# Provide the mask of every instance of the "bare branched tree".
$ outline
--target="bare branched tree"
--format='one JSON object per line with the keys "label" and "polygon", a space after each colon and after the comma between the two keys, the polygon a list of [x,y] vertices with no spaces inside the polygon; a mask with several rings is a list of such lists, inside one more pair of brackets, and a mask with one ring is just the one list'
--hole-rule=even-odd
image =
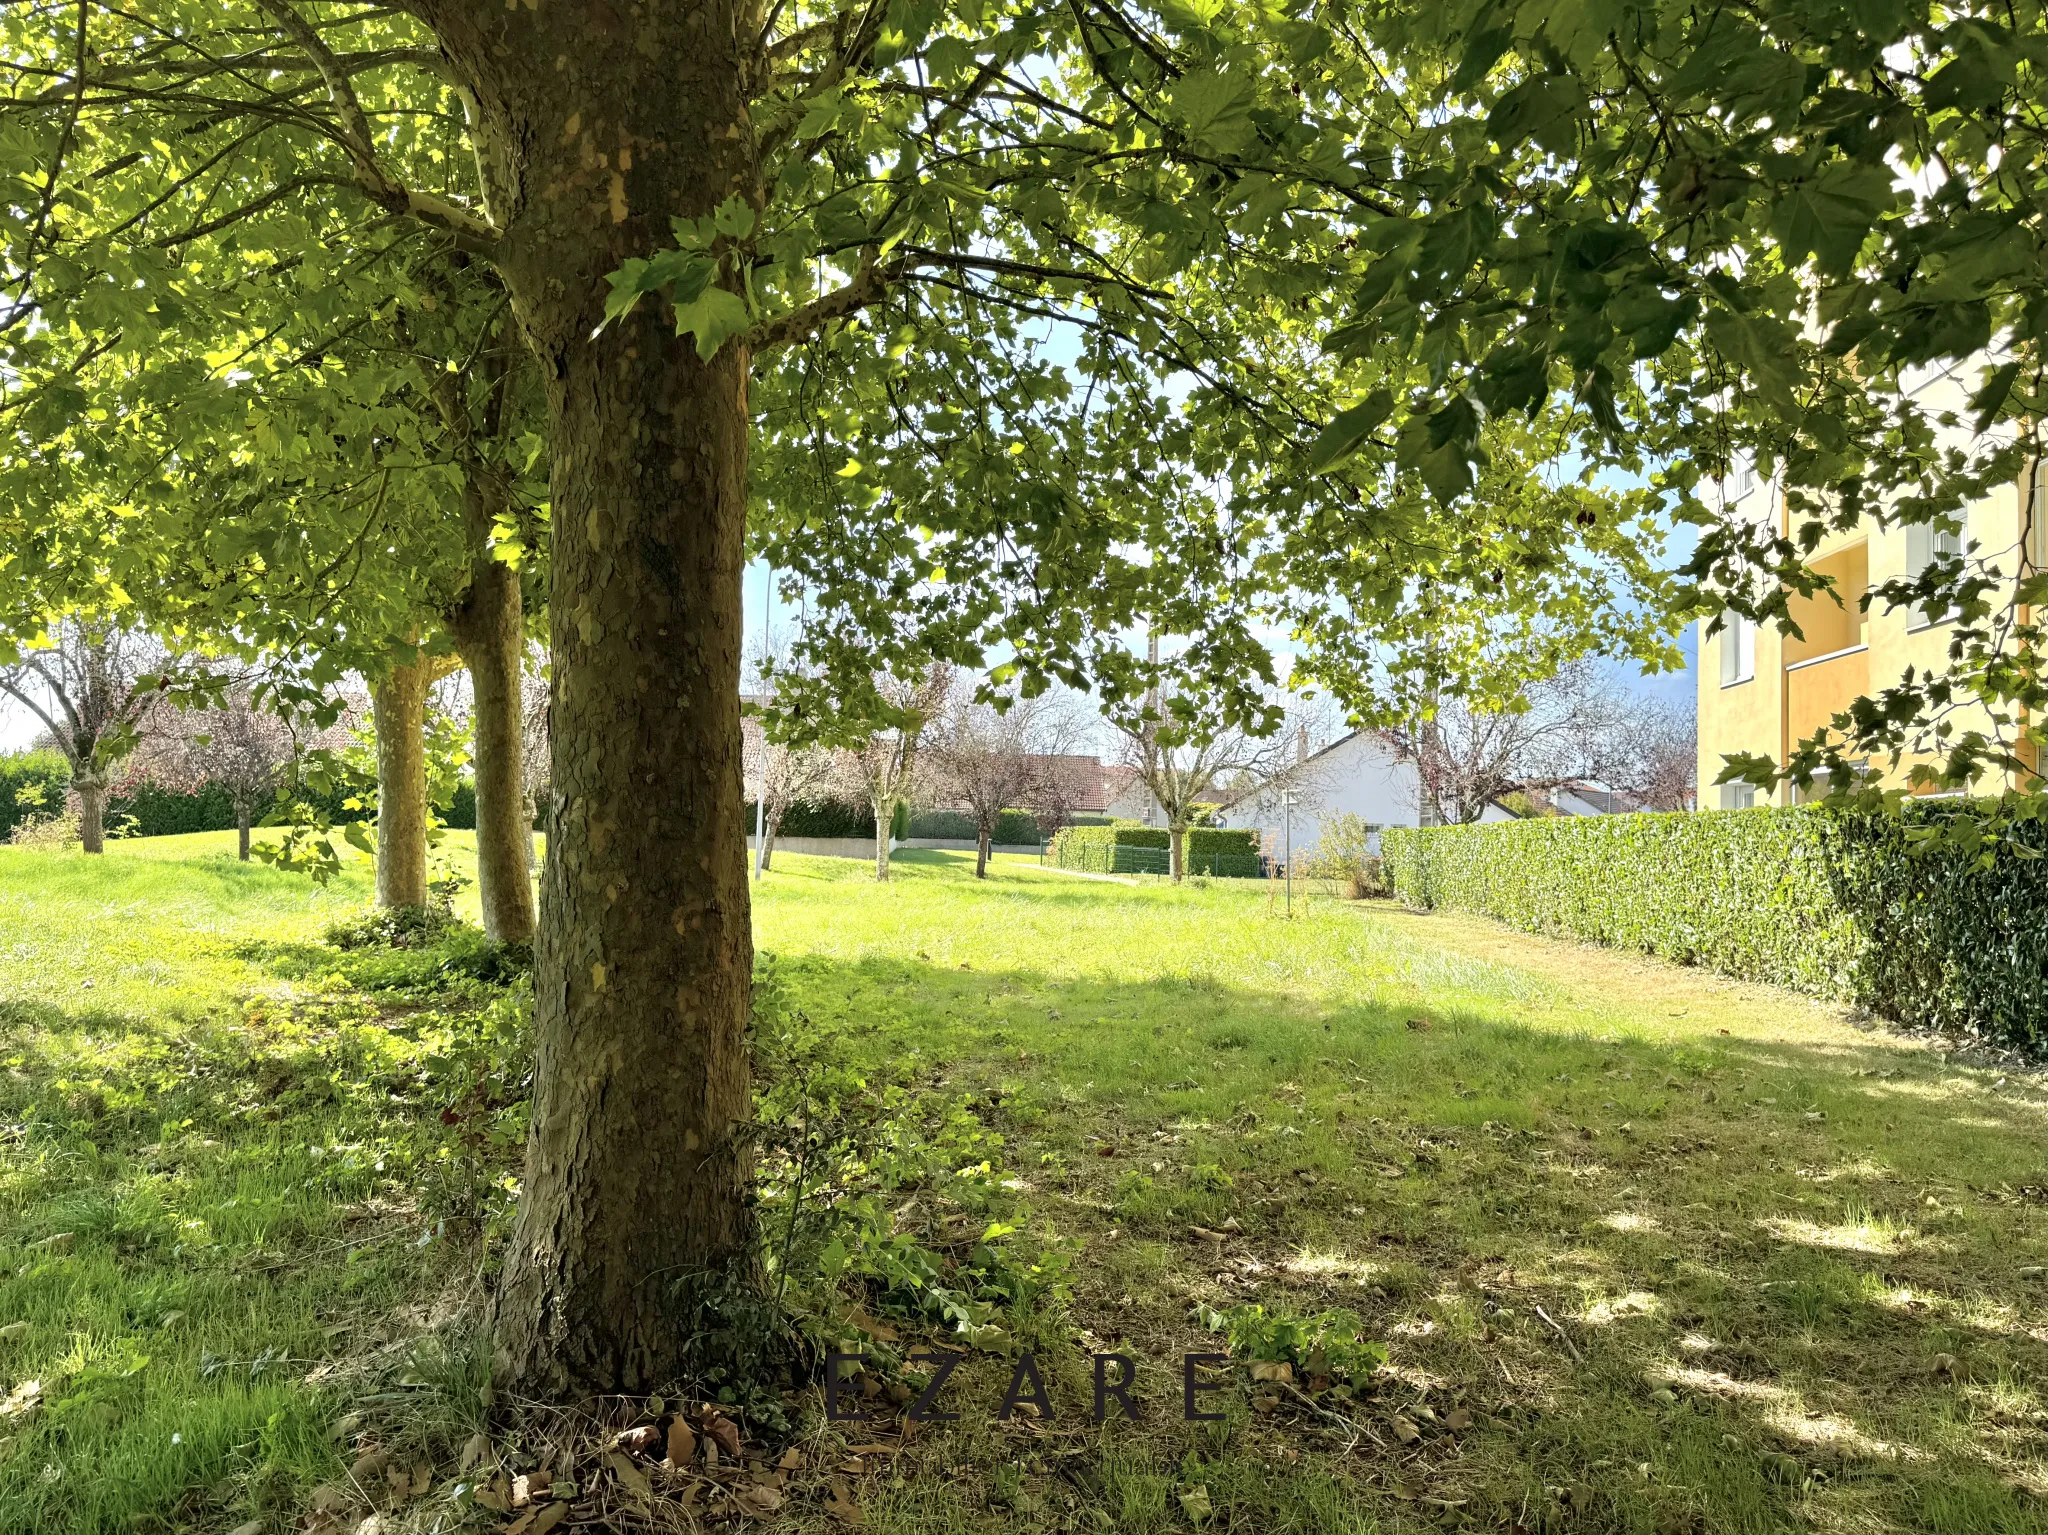
{"label": "bare branched tree", "polygon": [[1663,703],[1642,702],[1629,709],[1618,724],[1604,752],[1597,776],[1628,793],[1650,811],[1677,811],[1691,808],[1695,802],[1697,770],[1697,718],[1695,710]]}
{"label": "bare branched tree", "polygon": [[838,756],[835,776],[842,793],[870,806],[876,819],[876,880],[887,881],[889,868],[889,831],[896,805],[912,798],[922,767],[926,734],[943,712],[953,684],[952,668],[936,663],[911,680],[882,675],[875,682],[882,709]]}
{"label": "bare branched tree", "polygon": [[1388,740],[1418,769],[1421,818],[1425,824],[1465,824],[1479,820],[1489,805],[1509,793],[1540,794],[1578,779],[1598,776],[1615,736],[1628,717],[1628,705],[1583,661],[1524,687],[1521,709],[1483,713],[1448,699],[1431,715],[1387,731]]}
{"label": "bare branched tree", "polygon": [[1154,691],[1139,710],[1111,715],[1110,722],[1120,736],[1120,759],[1159,810],[1169,832],[1170,872],[1175,882],[1182,879],[1185,867],[1185,835],[1202,805],[1214,803],[1223,809],[1269,791],[1295,760],[1295,732],[1283,728],[1270,737],[1260,737],[1221,723],[1200,697]]}
{"label": "bare branched tree", "polygon": [[51,626],[41,647],[24,651],[13,665],[0,666],[0,689],[27,707],[45,727],[53,745],[70,765],[72,790],[79,796],[81,842],[86,853],[103,853],[105,806],[114,771],[140,742],[143,717],[151,703],[164,662],[164,649],[148,635],[124,630],[104,620],[66,619]]}
{"label": "bare branched tree", "polygon": [[1003,810],[1021,807],[1033,796],[1047,770],[1037,739],[1041,708],[1036,700],[1007,700],[1007,708],[973,698],[971,687],[957,687],[931,737],[928,749],[935,786],[969,811],[977,826],[976,878],[985,878],[996,827]]}
{"label": "bare branched tree", "polygon": [[1034,746],[1040,768],[1020,805],[1032,812],[1042,837],[1049,838],[1071,823],[1074,815],[1084,804],[1098,804],[1104,789],[1102,767],[1095,754],[1095,714],[1078,695],[1054,691],[1035,701]]}

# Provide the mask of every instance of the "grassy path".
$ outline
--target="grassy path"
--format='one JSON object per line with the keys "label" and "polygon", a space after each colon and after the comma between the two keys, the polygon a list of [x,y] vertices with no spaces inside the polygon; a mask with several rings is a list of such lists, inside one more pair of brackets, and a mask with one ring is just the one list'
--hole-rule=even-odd
{"label": "grassy path", "polygon": [[[1006,859],[976,885],[961,854],[911,853],[882,888],[856,863],[781,857],[756,906],[758,944],[793,1007],[856,1054],[970,1110],[1002,1181],[1003,1219],[1070,1263],[1071,1302],[1045,1335],[1052,1421],[987,1422],[1010,1366],[977,1357],[950,1394],[966,1414],[855,1485],[868,1530],[1344,1530],[1484,1527],[1535,1530],[2018,1530],[2048,1527],[2041,1384],[2048,1367],[2048,1090],[2037,1075],[1980,1070],[1785,994],[1446,917],[1311,899],[1287,922],[1262,889],[1070,881]],[[395,1015],[368,996],[407,957],[323,949],[320,929],[364,898],[359,879],[327,892],[219,857],[223,837],[123,846],[103,864],[0,848],[0,1529],[230,1529],[249,1517],[298,1526],[312,1486],[342,1474],[345,1412],[409,1412],[424,1441],[459,1444],[480,1411],[485,1362],[444,1342],[488,1276],[471,1233],[499,1231],[510,1198],[443,1115],[491,1066],[460,1047],[503,1006],[492,986],[442,977],[433,1007]],[[1220,1393],[1221,1424],[1179,1422],[1179,1354],[1221,1346],[1197,1312],[1256,1304],[1279,1316],[1347,1309],[1389,1347],[1389,1365],[1340,1430],[1292,1400]],[[1139,1359],[1140,1424],[1089,1423],[1086,1348]],[[493,1527],[435,1488],[383,1528]],[[783,1527],[826,1528],[817,1505],[792,1498]]]}

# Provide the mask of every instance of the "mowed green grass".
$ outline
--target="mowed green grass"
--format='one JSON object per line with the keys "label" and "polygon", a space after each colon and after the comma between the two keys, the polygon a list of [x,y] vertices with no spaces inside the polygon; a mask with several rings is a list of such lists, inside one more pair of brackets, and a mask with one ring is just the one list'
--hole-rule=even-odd
{"label": "mowed green grass", "polygon": [[[1267,886],[1085,882],[1005,859],[979,884],[966,854],[910,853],[883,887],[862,864],[781,855],[756,900],[757,939],[798,1009],[877,1063],[913,1062],[925,1091],[974,1101],[1013,1185],[1004,1219],[1074,1254],[1071,1302],[1047,1324],[1054,1421],[990,1423],[1008,1365],[989,1358],[960,1371],[959,1423],[931,1430],[855,1488],[869,1530],[1212,1529],[2021,1530],[2048,1527],[2041,1382],[2048,1365],[2048,1092],[2033,1074],[1978,1069],[1779,992],[1511,933],[1480,922],[1300,896],[1291,921]],[[205,1529],[298,1524],[310,1490],[347,1464],[331,1428],[344,1413],[442,1412],[454,1444],[481,1413],[481,1361],[441,1346],[447,1320],[473,1314],[488,1254],[459,1235],[430,1145],[438,1014],[489,1003],[458,988],[429,1010],[380,1007],[316,936],[366,898],[359,874],[322,893],[293,877],[234,865],[224,836],[122,844],[105,860],[0,848],[0,1327],[0,1397],[42,1380],[42,1409],[0,1418],[0,1529]],[[1195,1309],[1248,1303],[1299,1313],[1350,1308],[1391,1350],[1377,1393],[1340,1428],[1289,1402],[1267,1414],[1224,1392],[1225,1424],[1180,1423],[1178,1355],[1220,1346]],[[1143,1422],[1090,1424],[1087,1349],[1138,1356]],[[387,1529],[485,1522],[437,1493],[387,1517]],[[816,1504],[791,1498],[786,1528],[825,1528]]]}

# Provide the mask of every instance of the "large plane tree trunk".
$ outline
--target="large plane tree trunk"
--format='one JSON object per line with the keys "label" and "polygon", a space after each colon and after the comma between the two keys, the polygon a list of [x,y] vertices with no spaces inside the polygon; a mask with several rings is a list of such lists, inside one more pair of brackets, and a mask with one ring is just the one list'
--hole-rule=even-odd
{"label": "large plane tree trunk", "polygon": [[382,908],[418,907],[426,903],[427,804],[424,747],[424,714],[431,664],[422,656],[407,664],[391,668],[374,686],[372,695],[378,764],[378,810],[376,852],[377,905]]}
{"label": "large plane tree trunk", "polygon": [[551,456],[552,800],[536,956],[536,1078],[522,1200],[494,1316],[499,1377],[516,1394],[543,1399],[662,1389],[685,1371],[692,1331],[681,1305],[708,1275],[752,1277],[755,1251],[747,1204],[749,1089],[746,1037],[751,965],[738,688],[747,437],[746,348],[730,341],[707,363],[655,300],[599,332],[608,272],[670,240],[672,217],[702,217],[757,179],[738,56],[760,23],[736,0],[514,7],[430,0],[423,7],[454,70],[475,87],[474,126],[494,217],[505,233],[492,253],[547,386]]}
{"label": "large plane tree trunk", "polygon": [[500,943],[531,943],[535,935],[536,913],[530,874],[532,851],[529,802],[524,787],[521,698],[524,618],[518,571],[481,549],[472,551],[472,581],[460,605],[448,615],[449,628],[472,681],[478,887],[485,935]]}

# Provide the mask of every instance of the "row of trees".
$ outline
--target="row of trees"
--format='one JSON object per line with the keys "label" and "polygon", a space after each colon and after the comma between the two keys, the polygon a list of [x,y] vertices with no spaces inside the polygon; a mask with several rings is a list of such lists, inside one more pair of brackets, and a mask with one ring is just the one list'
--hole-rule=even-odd
{"label": "row of trees", "polygon": [[993,702],[978,697],[972,683],[946,667],[934,667],[910,683],[881,677],[877,688],[890,704],[889,716],[846,730],[847,744],[836,746],[815,742],[792,745],[773,740],[760,728],[749,732],[747,774],[750,790],[762,799],[765,842],[761,861],[767,867],[784,818],[796,803],[831,797],[867,807],[877,828],[876,878],[888,879],[890,827],[898,803],[956,804],[975,824],[977,840],[976,876],[985,877],[996,830],[1005,810],[1029,809],[1043,828],[1056,828],[1068,822],[1087,787],[1070,759],[1088,739],[1088,723],[1077,701],[1061,695]]}
{"label": "row of trees", "polygon": [[[515,775],[521,641],[546,613],[552,762],[531,1142],[495,1319],[505,1398],[667,1389],[689,1366],[679,1286],[756,1271],[748,1185],[750,932],[741,834],[740,571],[751,548],[808,600],[803,665],[770,705],[783,740],[832,740],[841,717],[891,719],[875,675],[978,670],[991,693],[1091,688],[1166,745],[1194,728],[1155,696],[1200,699],[1197,718],[1265,740],[1281,725],[1267,626],[1296,635],[1302,668],[1359,719],[1392,724],[1445,699],[1497,711],[1530,680],[1597,648],[1673,665],[1672,626],[1694,612],[1786,620],[1819,530],[1872,508],[1887,521],[1939,522],[2037,458],[2048,408],[2041,13],[1988,2],[1843,6],[1836,0],[1490,0],[1294,8],[1039,0],[590,6],[217,0],[161,25],[85,0],[2,11],[0,418],[1,635],[32,649],[55,617],[132,611],[148,627],[282,667],[262,692],[317,709],[354,672],[395,732],[380,802],[394,854],[416,822],[412,740],[431,672],[459,654],[475,679],[480,886],[495,935],[533,931]],[[2043,637],[1970,560],[1881,587],[1879,600],[1961,607],[1950,672],[1842,719],[1850,755],[1881,754],[1930,729],[1951,777],[2010,763],[2048,700],[2038,668],[1997,659]],[[1976,396],[1981,441],[1952,448],[1907,376],[1975,356],[1996,335],[2006,349]],[[1699,490],[1745,451],[1787,487],[1779,518],[1727,519]],[[1662,570],[1660,527],[1673,514],[1701,528],[1682,578]],[[1994,727],[1940,735],[1950,699],[1988,702]],[[1168,663],[1130,652],[1141,626],[1184,641]],[[914,771],[914,750],[876,762],[882,787]]]}

